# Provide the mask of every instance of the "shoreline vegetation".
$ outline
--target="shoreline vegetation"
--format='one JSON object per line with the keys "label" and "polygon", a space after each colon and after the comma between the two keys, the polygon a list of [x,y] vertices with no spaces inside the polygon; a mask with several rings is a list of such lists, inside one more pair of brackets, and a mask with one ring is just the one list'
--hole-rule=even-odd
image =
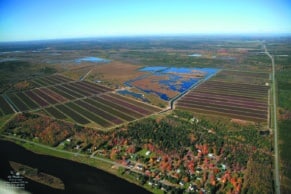
{"label": "shoreline vegetation", "polygon": [[[137,180],[133,179],[133,177],[129,176],[124,176],[123,171],[119,169],[123,167],[119,166],[121,165],[115,165],[111,163],[105,162],[107,160],[99,160],[95,158],[91,158],[90,156],[73,152],[64,151],[64,150],[55,149],[52,147],[47,146],[23,139],[22,139],[15,137],[0,135],[0,140],[9,141],[16,144],[21,146],[28,150],[33,152],[37,154],[45,155],[54,157],[66,159],[71,161],[87,165],[104,171],[129,182],[145,189],[151,192],[159,194],[161,193],[161,191],[157,189],[153,189],[147,186],[144,186],[140,184]],[[47,182],[43,182],[41,183],[50,186]],[[35,176],[34,178],[36,179],[31,179],[37,181]],[[63,188],[64,190],[65,186],[65,184]],[[118,168],[117,169],[116,166],[118,166]]]}

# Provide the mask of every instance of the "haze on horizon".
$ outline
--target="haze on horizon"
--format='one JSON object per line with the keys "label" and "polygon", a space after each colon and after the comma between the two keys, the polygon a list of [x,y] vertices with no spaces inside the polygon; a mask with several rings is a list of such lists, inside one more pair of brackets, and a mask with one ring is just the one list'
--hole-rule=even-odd
{"label": "haze on horizon", "polygon": [[0,42],[13,41],[36,40],[74,38],[121,36],[165,35],[217,34],[291,34],[291,2],[287,0],[217,0],[149,0],[145,1],[127,0],[120,1],[112,0],[31,0],[0,0]]}

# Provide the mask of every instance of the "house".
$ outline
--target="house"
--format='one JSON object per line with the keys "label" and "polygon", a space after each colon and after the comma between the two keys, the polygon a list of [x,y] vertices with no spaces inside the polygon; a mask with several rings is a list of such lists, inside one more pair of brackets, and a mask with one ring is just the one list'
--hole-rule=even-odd
{"label": "house", "polygon": [[149,156],[151,152],[149,151],[148,151],[144,154],[147,156]]}
{"label": "house", "polygon": [[162,158],[160,157],[158,157],[156,161],[159,162],[160,162]]}
{"label": "house", "polygon": [[138,170],[143,171],[144,169],[145,168],[141,165],[137,165],[136,168]]}
{"label": "house", "polygon": [[190,184],[188,188],[188,191],[195,191],[193,190],[197,191],[197,186],[195,185]]}
{"label": "house", "polygon": [[225,164],[221,164],[220,167],[222,170],[226,170],[226,165]]}
{"label": "house", "polygon": [[180,185],[183,187],[185,183],[183,182],[185,181],[180,181],[179,184]]}
{"label": "house", "polygon": [[213,158],[214,156],[214,154],[213,153],[209,153],[208,156],[209,158]]}

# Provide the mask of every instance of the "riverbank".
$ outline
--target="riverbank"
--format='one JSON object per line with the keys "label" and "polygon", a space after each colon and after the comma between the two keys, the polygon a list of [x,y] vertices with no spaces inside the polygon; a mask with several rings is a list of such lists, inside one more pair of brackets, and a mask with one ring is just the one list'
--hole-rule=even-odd
{"label": "riverbank", "polygon": [[[26,140],[18,139],[14,137],[5,136],[1,136],[1,141],[8,141],[16,144],[19,145],[27,150],[29,150],[38,155],[39,154],[44,157],[49,156],[49,157],[53,156],[55,160],[56,159],[60,159],[61,158],[66,160],[66,161],[74,163],[75,166],[83,165],[85,164],[91,167],[93,167],[98,171],[104,171],[100,173],[103,174],[108,173],[111,175],[116,177],[116,179],[122,178],[120,180],[122,183],[125,179],[128,183],[124,183],[122,184],[129,185],[127,184],[132,185],[134,184],[136,186],[132,186],[143,193],[148,193],[148,191],[156,193],[158,192],[153,191],[148,189],[150,188],[145,188],[149,191],[144,190],[142,185],[138,184],[139,183],[130,176],[125,176],[121,175],[120,170],[117,168],[112,168],[113,165],[104,161],[100,160],[97,160],[86,155],[70,152],[69,152],[62,150],[54,150],[54,148],[49,149],[47,146],[40,144],[39,146],[34,143],[35,142],[30,142]],[[102,183],[103,184],[113,184],[111,181],[110,182]],[[69,180],[64,181],[68,183]],[[114,183],[115,187],[116,187],[116,183]],[[85,179],[88,178],[84,177]]]}

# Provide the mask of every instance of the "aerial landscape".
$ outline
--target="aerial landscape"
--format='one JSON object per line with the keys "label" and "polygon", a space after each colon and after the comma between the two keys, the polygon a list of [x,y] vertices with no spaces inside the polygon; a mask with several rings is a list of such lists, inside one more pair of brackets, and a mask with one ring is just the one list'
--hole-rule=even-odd
{"label": "aerial landscape", "polygon": [[291,4],[287,1],[236,1],[221,0],[210,3],[200,0],[194,3],[186,0],[173,1],[171,5],[162,0],[136,1],[72,1],[68,7],[68,1],[29,1],[5,0],[0,2],[0,184],[0,193],[52,193],[60,194],[79,193],[86,194],[103,193],[227,193],[232,194],[247,193],[291,193],[291,130],[291,26],[288,20],[291,16]]}

